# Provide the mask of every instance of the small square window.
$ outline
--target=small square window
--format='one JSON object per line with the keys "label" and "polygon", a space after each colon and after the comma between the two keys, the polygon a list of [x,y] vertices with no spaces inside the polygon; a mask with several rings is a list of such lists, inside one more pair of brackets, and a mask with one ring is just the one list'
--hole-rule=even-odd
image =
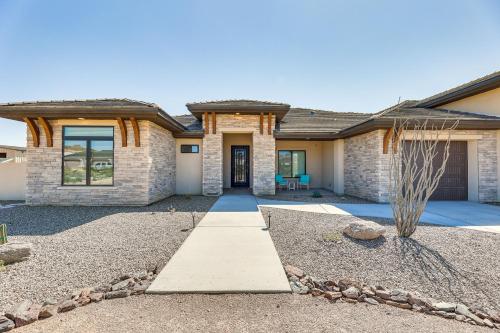
{"label": "small square window", "polygon": [[181,145],[181,153],[199,153],[199,145]]}

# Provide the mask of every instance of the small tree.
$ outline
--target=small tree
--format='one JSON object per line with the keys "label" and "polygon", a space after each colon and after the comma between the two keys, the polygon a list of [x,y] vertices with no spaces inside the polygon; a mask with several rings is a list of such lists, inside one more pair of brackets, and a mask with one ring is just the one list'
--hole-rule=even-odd
{"label": "small tree", "polygon": [[[449,155],[451,132],[458,126],[458,120],[452,123],[444,121],[440,126],[430,125],[428,120],[417,120],[399,119],[394,122],[392,130],[393,135],[391,140],[392,146],[389,150],[390,154],[389,201],[390,201],[397,230],[400,237],[409,237],[414,233],[431,195],[436,189],[445,170]],[[439,148],[444,145],[441,153]]]}

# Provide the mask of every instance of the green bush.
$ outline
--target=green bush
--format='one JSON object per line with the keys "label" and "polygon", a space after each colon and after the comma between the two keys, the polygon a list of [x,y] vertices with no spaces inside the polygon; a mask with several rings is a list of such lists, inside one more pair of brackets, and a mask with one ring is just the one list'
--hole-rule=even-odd
{"label": "green bush", "polygon": [[0,245],[7,243],[7,229],[6,224],[1,224],[0,227]]}
{"label": "green bush", "polygon": [[312,195],[313,198],[321,198],[322,196],[322,194],[318,191],[314,191]]}

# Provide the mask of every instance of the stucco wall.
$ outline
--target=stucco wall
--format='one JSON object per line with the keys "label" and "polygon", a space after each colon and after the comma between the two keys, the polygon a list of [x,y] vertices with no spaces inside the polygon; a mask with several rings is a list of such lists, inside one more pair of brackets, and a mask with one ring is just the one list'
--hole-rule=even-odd
{"label": "stucco wall", "polygon": [[500,87],[486,92],[469,97],[450,103],[437,107],[440,108],[461,111],[494,115],[496,116],[500,116]]}
{"label": "stucco wall", "polygon": [[17,163],[13,161],[9,161],[11,162],[0,163],[0,200],[25,200],[26,178],[26,170],[27,164],[25,161]]}
{"label": "stucco wall", "polygon": [[[382,154],[384,130],[378,130],[361,135],[345,139],[345,150],[344,154],[345,162],[345,190],[347,194],[379,202],[387,202],[388,198],[389,174],[389,154]],[[491,130],[457,130],[452,133],[451,140],[468,141],[468,176],[469,200],[494,201],[498,198],[498,163],[497,151],[499,146],[497,131]]]}
{"label": "stucco wall", "polygon": [[324,159],[323,150],[323,143],[320,141],[288,141],[278,140],[276,143],[276,172],[278,172],[278,150],[302,150],[306,151],[306,173],[310,175],[311,184],[309,185],[313,188],[323,188],[323,157]]}
{"label": "stucco wall", "polygon": [[230,134],[224,134],[223,137],[223,188],[231,188],[231,146],[238,145],[245,145],[249,146],[249,157],[250,163],[249,178],[250,187],[253,187],[253,159],[252,138],[252,134],[243,134],[234,133]]}
{"label": "stucco wall", "polygon": [[334,189],[334,147],[334,141],[326,141],[322,143],[322,177],[321,187],[333,191]]}
{"label": "stucco wall", "polygon": [[[202,154],[203,144],[202,139],[176,139],[176,194],[202,194]],[[199,145],[200,153],[181,153],[181,144],[194,145]]]}
{"label": "stucco wall", "polygon": [[[40,134],[40,148],[33,147],[31,135],[28,130],[27,161],[28,165],[27,170],[26,203],[33,205],[144,205],[174,193],[175,175],[175,163],[170,162],[176,157],[163,155],[172,153],[174,148],[165,147],[175,144],[169,132],[147,121],[139,121],[141,147],[135,147],[133,133],[131,124],[126,120],[126,125],[128,129],[128,147],[122,147],[120,131],[116,121],[108,120],[58,120],[50,122],[54,131],[53,139],[54,143],[53,147],[46,147],[46,140],[42,130]],[[114,126],[114,186],[62,186],[62,125]],[[168,160],[163,166],[152,166],[161,158]],[[158,180],[164,177],[171,177],[171,179]]]}

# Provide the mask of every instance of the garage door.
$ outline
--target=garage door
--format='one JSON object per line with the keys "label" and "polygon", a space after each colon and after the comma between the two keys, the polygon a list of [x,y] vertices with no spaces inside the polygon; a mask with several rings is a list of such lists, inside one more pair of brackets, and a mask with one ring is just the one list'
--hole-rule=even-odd
{"label": "garage door", "polygon": [[[468,186],[467,151],[467,141],[453,141],[450,143],[449,158],[444,173],[435,192],[431,195],[430,200],[468,200]],[[436,157],[437,165],[440,165],[445,146],[445,142],[438,142],[438,153]],[[410,144],[407,141],[407,146]]]}

